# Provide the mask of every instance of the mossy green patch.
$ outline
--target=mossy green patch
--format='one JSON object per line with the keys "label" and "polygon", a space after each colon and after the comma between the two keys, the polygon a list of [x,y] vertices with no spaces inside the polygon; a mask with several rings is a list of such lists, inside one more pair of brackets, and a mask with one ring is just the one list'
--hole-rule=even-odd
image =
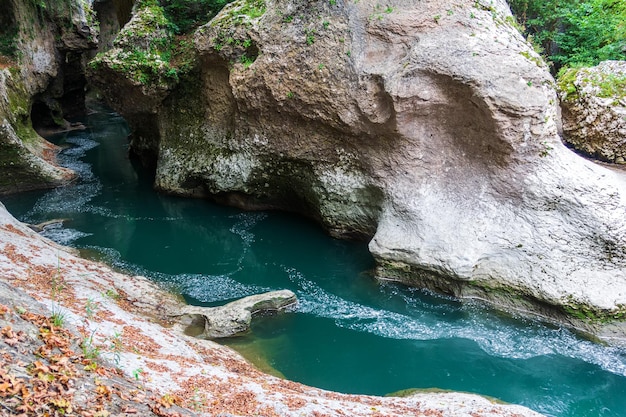
{"label": "mossy green patch", "polygon": [[230,6],[221,17],[215,19],[211,22],[211,26],[218,27],[226,29],[232,26],[251,23],[252,20],[257,19],[264,15],[266,11],[266,4],[264,0],[236,0],[230,4]]}
{"label": "mossy green patch", "polygon": [[626,74],[603,73],[583,67],[575,68],[566,67],[560,70],[557,77],[557,85],[560,91],[565,94],[565,100],[569,101],[576,100],[580,94],[580,90],[584,84],[590,85],[597,91],[596,95],[601,98],[612,98],[617,101],[626,97]]}
{"label": "mossy green patch", "polygon": [[593,85],[597,86],[600,90],[598,94],[599,97],[620,99],[626,97],[626,74],[622,75],[614,74],[606,74],[598,77],[593,77],[591,81]]}
{"label": "mossy green patch", "polygon": [[530,61],[534,63],[539,67],[544,67],[545,65],[544,61],[537,55],[532,54],[528,51],[521,51],[520,54],[521,55]]}
{"label": "mossy green patch", "polygon": [[572,297],[568,297],[567,301],[563,306],[563,310],[570,316],[587,323],[594,324],[601,324],[613,321],[626,321],[626,305],[618,305],[616,310],[604,310],[580,303],[577,303]]}
{"label": "mossy green patch", "polygon": [[31,103],[31,98],[25,87],[21,82],[17,82],[10,78],[6,83],[8,102],[8,109],[9,113],[7,117],[20,140],[24,143],[33,143],[39,140],[39,136],[33,129],[30,117]]}
{"label": "mossy green patch", "polygon": [[125,26],[116,39],[114,43],[115,48],[105,53],[97,55],[88,65],[92,70],[97,71],[107,68],[116,72],[137,84],[165,88],[170,88],[177,83],[182,75],[190,71],[195,63],[195,55],[191,34],[175,35],[174,29],[164,10],[156,0],[144,0],[139,2],[133,20]]}
{"label": "mossy green patch", "polygon": [[560,70],[557,77],[557,86],[560,92],[564,94],[564,100],[570,101],[574,101],[579,97],[579,93],[578,88],[576,84],[577,75],[581,68],[571,68],[567,67]]}

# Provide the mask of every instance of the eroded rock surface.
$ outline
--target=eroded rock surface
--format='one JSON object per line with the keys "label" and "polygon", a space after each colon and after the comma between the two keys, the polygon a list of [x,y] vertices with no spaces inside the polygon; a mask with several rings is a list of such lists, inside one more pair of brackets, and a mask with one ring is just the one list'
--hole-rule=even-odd
{"label": "eroded rock surface", "polygon": [[189,306],[185,307],[178,318],[182,324],[188,328],[194,328],[194,336],[207,339],[213,339],[231,337],[249,331],[253,316],[260,314],[280,311],[296,304],[296,296],[291,290],[280,290],[249,296],[218,307],[209,307]]}
{"label": "eroded rock surface", "polygon": [[559,81],[559,94],[562,101],[564,138],[567,143],[580,152],[603,161],[621,164],[626,164],[626,61],[605,61],[595,67],[570,69],[563,73]]}
{"label": "eroded rock surface", "polygon": [[[157,189],[186,196],[205,196],[245,208],[277,208],[297,211],[317,219],[333,235],[371,239],[369,248],[378,263],[377,276],[464,297],[476,297],[551,317],[597,332],[597,319],[623,318],[626,309],[626,184],[623,175],[603,169],[575,155],[562,144],[558,133],[560,120],[554,82],[546,67],[510,22],[512,18],[505,1],[391,1],[382,6],[378,1],[286,1],[238,0],[225,7],[218,16],[195,32],[193,67],[163,91],[135,85],[132,94],[111,96],[112,103],[120,110],[132,108],[128,120],[138,132],[130,146],[155,164]],[[125,74],[103,64],[93,79],[106,88]],[[163,97],[150,93],[142,100],[140,90],[165,92]]]}

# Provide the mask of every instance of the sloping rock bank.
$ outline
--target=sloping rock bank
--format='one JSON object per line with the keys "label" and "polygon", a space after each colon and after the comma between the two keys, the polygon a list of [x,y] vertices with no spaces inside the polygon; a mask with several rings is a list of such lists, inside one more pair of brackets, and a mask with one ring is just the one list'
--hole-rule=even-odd
{"label": "sloping rock bank", "polygon": [[[515,28],[505,1],[389,1],[383,8],[378,1],[237,0],[224,8],[221,13],[195,33],[193,57],[177,79],[159,77],[155,84],[145,83],[119,64],[126,50],[122,41],[114,53],[99,57],[91,75],[94,83],[103,89],[111,104],[127,117],[134,130],[131,150],[156,167],[156,188],[173,194],[208,197],[245,208],[277,208],[297,211],[317,219],[334,235],[367,238],[378,265],[376,276],[463,297],[476,297],[559,320],[609,338],[624,338],[626,309],[626,177],[583,160],[563,146],[557,131],[560,119],[554,81],[540,59]],[[129,27],[150,27],[140,23],[156,16],[153,7],[136,11]],[[144,45],[164,34],[143,31]],[[609,332],[602,324],[617,319]],[[122,31],[121,39],[139,35]]]}
{"label": "sloping rock bank", "polygon": [[[167,318],[174,312],[185,308],[179,300],[144,278],[127,276],[114,272],[106,266],[76,257],[71,251],[46,240],[12,218],[0,203],[0,281],[11,287],[7,296],[4,284],[0,285],[0,298],[7,302],[11,312],[0,311],[0,315],[32,313],[61,317],[63,322],[80,333],[84,353],[122,371],[128,380],[154,392],[151,405],[159,405],[159,415],[175,415],[161,406],[175,401],[201,415],[268,416],[431,416],[540,416],[521,406],[498,404],[476,395],[451,393],[422,393],[403,398],[387,398],[338,394],[309,387],[263,374],[230,349],[211,342],[183,335],[181,326],[170,323]],[[0,376],[17,380],[20,367],[4,365],[0,360]],[[29,306],[27,296],[15,295],[15,290],[24,292],[41,302],[36,306]],[[104,410],[114,411],[124,404],[103,402]],[[122,397],[132,396],[135,402],[139,391],[130,389],[122,392]],[[97,382],[105,386],[110,380],[101,375]],[[94,391],[106,396],[106,389],[93,387]],[[88,396],[91,391],[89,384],[80,395]],[[127,404],[136,410],[143,409],[135,404]]]}

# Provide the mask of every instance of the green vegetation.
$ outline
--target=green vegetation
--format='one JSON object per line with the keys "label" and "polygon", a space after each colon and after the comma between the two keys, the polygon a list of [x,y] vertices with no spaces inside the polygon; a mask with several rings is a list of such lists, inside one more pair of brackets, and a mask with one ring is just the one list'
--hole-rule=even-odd
{"label": "green vegetation", "polygon": [[158,0],[141,0],[138,4],[135,19],[125,26],[116,39],[114,44],[116,48],[104,54],[99,55],[88,65],[93,69],[97,69],[104,65],[123,74],[133,81],[143,85],[154,85],[167,86],[178,81],[180,75],[190,71],[194,64],[193,49],[191,34],[175,35],[174,31],[178,26],[172,24]]}
{"label": "green vegetation", "polygon": [[626,60],[626,1],[619,0],[508,0],[511,8],[523,28],[524,32],[540,51],[546,54],[549,61],[553,63],[554,72],[565,66],[571,67],[584,65],[593,66],[604,60]]}
{"label": "green vegetation", "polygon": [[570,304],[563,307],[564,311],[569,315],[578,319],[584,322],[593,323],[608,323],[614,320],[620,321],[624,321],[626,317],[626,312],[621,308],[617,311],[597,311],[587,306]]}
{"label": "green vegetation", "polygon": [[226,47],[232,48],[235,51],[236,61],[231,60],[231,66],[234,62],[238,61],[246,68],[250,67],[254,62],[258,56],[258,49],[250,37],[243,37],[231,28],[227,30],[220,30],[212,40],[214,50],[219,51]]}
{"label": "green vegetation", "polygon": [[177,34],[186,33],[190,31],[198,26],[207,22],[219,12],[224,6],[233,0],[169,0],[160,2],[171,25],[173,32]]}
{"label": "green vegetation", "polygon": [[18,30],[17,26],[8,26],[2,25],[0,28],[0,55],[2,55],[11,58],[15,58],[17,54],[17,44]]}
{"label": "green vegetation", "polygon": [[306,42],[309,46],[315,43],[315,30],[305,30],[306,38]]}
{"label": "green vegetation", "polygon": [[95,345],[94,336],[96,331],[94,330],[89,336],[84,338],[80,345],[83,355],[87,359],[92,360],[97,359],[100,354],[100,347]]}
{"label": "green vegetation", "polygon": [[244,66],[244,68],[248,68],[254,62],[255,58],[247,56],[246,54],[245,54],[240,57],[240,61]]}
{"label": "green vegetation", "polygon": [[564,99],[570,101],[579,98],[579,87],[575,81],[580,78],[583,83],[588,84],[596,89],[598,97],[605,98],[613,97],[616,101],[626,97],[626,75],[622,74],[604,74],[596,72],[591,72],[584,68],[571,68],[565,67],[560,70],[558,76],[558,87],[561,92],[565,94]]}
{"label": "green vegetation", "polygon": [[65,322],[65,316],[64,312],[57,309],[54,309],[52,314],[51,316],[51,320],[54,326],[57,327],[62,327]]}

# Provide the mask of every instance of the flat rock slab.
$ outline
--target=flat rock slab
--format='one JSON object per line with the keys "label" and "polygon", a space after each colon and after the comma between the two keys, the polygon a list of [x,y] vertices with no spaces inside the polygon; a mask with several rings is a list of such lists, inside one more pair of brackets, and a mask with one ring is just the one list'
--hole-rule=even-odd
{"label": "flat rock slab", "polygon": [[297,302],[296,296],[291,290],[278,290],[246,297],[218,307],[209,307],[187,306],[179,317],[181,324],[188,329],[188,333],[200,338],[209,339],[232,337],[243,333],[249,330],[251,322],[253,316],[261,313],[279,311],[293,305]]}

